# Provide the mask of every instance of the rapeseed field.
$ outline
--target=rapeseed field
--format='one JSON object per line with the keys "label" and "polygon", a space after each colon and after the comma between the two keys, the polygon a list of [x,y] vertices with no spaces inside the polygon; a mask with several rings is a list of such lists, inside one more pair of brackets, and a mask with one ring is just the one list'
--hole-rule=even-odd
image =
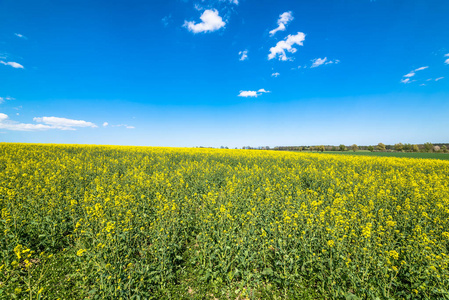
{"label": "rapeseed field", "polygon": [[0,299],[190,299],[449,299],[449,162],[436,160],[330,155],[242,150],[29,144],[4,144],[0,145]]}

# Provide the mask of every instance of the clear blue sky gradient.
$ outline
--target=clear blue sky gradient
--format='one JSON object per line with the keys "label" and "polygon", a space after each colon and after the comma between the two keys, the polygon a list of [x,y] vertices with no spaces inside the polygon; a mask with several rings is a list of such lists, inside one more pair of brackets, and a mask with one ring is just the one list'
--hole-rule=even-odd
{"label": "clear blue sky gradient", "polygon": [[[32,118],[57,117],[94,123],[97,127],[33,130],[12,130],[8,127],[0,128],[0,142],[76,143],[165,146],[271,146],[290,145],[406,143],[449,142],[449,64],[445,63],[449,49],[449,0],[310,0],[306,1],[280,0],[241,0],[236,4],[229,0],[191,1],[170,0],[146,1],[45,1],[1,0],[0,5],[0,62],[0,113],[7,115],[9,124],[39,124]],[[193,33],[184,26],[185,21],[201,22],[200,17],[204,11],[216,9],[225,23],[224,27],[212,32]],[[290,60],[268,59],[269,50],[289,35],[305,33],[303,46],[295,45],[296,53],[286,53]],[[280,14],[290,11],[294,19],[272,37],[268,32],[276,27]],[[238,97],[240,91],[256,91],[260,89],[271,91],[255,97]],[[311,68],[313,59],[324,58],[340,62]],[[421,67],[429,67],[415,72],[409,83],[403,83],[404,75]],[[248,59],[241,61],[239,51],[247,50]],[[25,68],[14,68],[7,62],[16,62]]]}

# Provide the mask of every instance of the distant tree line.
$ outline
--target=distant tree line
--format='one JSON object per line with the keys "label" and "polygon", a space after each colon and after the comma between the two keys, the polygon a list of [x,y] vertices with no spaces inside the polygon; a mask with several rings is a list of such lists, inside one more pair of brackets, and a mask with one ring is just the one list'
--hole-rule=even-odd
{"label": "distant tree line", "polygon": [[[422,144],[399,143],[392,145],[386,145],[382,143],[378,143],[377,145],[359,146],[357,144],[353,144],[349,146],[342,144],[338,146],[328,145],[306,146],[278,146],[273,148],[272,150],[283,151],[317,151],[321,152],[328,151],[357,151],[361,150],[375,152],[425,152],[448,153],[449,143],[441,143],[433,144],[429,142]],[[243,149],[249,149],[244,147]]]}
{"label": "distant tree line", "polygon": [[[444,153],[448,153],[449,143],[440,143],[434,144],[427,142],[428,143],[420,144],[399,143],[392,145],[386,145],[382,143],[378,143],[377,145],[360,146],[356,144],[353,144],[349,146],[342,144],[338,146],[333,145],[295,146],[278,146],[271,148],[268,146],[257,146],[259,147],[244,146],[240,149],[251,150],[265,150],[288,151],[312,151],[316,152],[333,151],[353,151],[355,152],[360,150],[364,151],[379,152],[425,152]],[[220,146],[219,149],[230,149],[226,146]],[[208,147],[200,146],[196,148],[216,148],[214,147]],[[238,147],[234,148],[238,150]]]}

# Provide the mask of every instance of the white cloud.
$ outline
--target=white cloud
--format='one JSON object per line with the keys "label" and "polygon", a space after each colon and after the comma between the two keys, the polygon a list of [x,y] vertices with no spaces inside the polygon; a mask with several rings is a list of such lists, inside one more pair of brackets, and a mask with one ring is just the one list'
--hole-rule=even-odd
{"label": "white cloud", "polygon": [[4,101],[12,100],[16,100],[13,98],[8,96],[6,97],[0,97],[0,104],[6,102]]}
{"label": "white cloud", "polygon": [[283,41],[279,41],[276,45],[275,47],[270,48],[270,52],[268,56],[269,61],[270,60],[279,56],[279,60],[285,61],[288,60],[285,50],[291,53],[294,53],[298,50],[292,46],[297,45],[302,46],[305,39],[305,34],[301,32],[299,32],[295,35],[288,35]]}
{"label": "white cloud", "polygon": [[124,127],[128,129],[136,129],[134,128],[136,127],[125,124],[120,124],[116,125],[110,125],[113,127]]}
{"label": "white cloud", "polygon": [[311,68],[314,68],[319,66],[325,64],[326,60],[327,62],[327,57],[323,58],[324,59],[320,58],[317,58],[312,60],[313,63],[312,64]]}
{"label": "white cloud", "polygon": [[445,78],[443,77],[438,77],[440,78],[436,78],[435,81],[438,81]]}
{"label": "white cloud", "polygon": [[63,130],[77,130],[74,128],[79,127],[90,127],[94,128],[98,127],[93,123],[82,120],[76,120],[64,118],[56,117],[36,117],[32,119],[34,120],[34,121],[39,123],[43,123],[49,126],[51,126],[51,128]]}
{"label": "white cloud", "polygon": [[270,91],[266,91],[265,89],[260,89],[257,91],[240,91],[239,95],[237,96],[242,97],[257,97],[263,94],[264,93],[270,93]]}
{"label": "white cloud", "polygon": [[255,91],[240,91],[239,95],[237,96],[242,97],[256,97],[260,95],[261,94],[259,94]]}
{"label": "white cloud", "polygon": [[52,129],[52,127],[47,125],[41,124],[29,124],[16,122],[9,119],[8,115],[4,114],[5,113],[0,113],[0,129],[4,129],[16,131],[26,131],[41,130],[45,130]]}
{"label": "white cloud", "polygon": [[401,79],[401,82],[405,84],[412,82],[410,80],[410,78],[405,78],[407,79]]}
{"label": "white cloud", "polygon": [[428,68],[428,66],[425,66],[418,68],[413,71],[417,72],[415,71],[420,71]]}
{"label": "white cloud", "polygon": [[337,59],[333,60],[328,60],[326,56],[325,58],[317,58],[312,60],[312,63],[311,68],[314,68],[323,65],[333,64],[337,64],[341,61]]}
{"label": "white cloud", "polygon": [[[425,66],[412,70],[414,71],[411,71],[402,77],[410,78],[416,75],[416,72],[427,69],[428,67],[429,66]],[[401,82],[405,83],[409,83],[413,81],[408,81],[404,82],[404,80],[401,80]]]}
{"label": "white cloud", "polygon": [[337,59],[334,60],[333,61],[331,60],[327,60],[325,64],[325,65],[330,64],[337,64],[341,61]]}
{"label": "white cloud", "polygon": [[272,36],[278,31],[282,31],[286,30],[286,25],[294,19],[290,10],[289,12],[285,12],[282,14],[280,16],[277,22],[278,26],[278,27],[274,29],[269,32],[270,36]]}
{"label": "white cloud", "polygon": [[18,33],[14,33],[14,35],[20,38],[26,39],[27,38],[23,35]]}
{"label": "white cloud", "polygon": [[161,21],[165,28],[166,27],[171,23],[172,16],[171,15],[171,14],[167,16],[165,16],[165,17],[161,19]]}
{"label": "white cloud", "polygon": [[108,122],[104,122],[103,125],[103,127],[106,127],[110,124]]}
{"label": "white cloud", "polygon": [[281,74],[277,72],[273,73],[270,75],[273,77],[277,77]]}
{"label": "white cloud", "polygon": [[449,57],[449,53],[448,53],[443,56],[448,57]]}
{"label": "white cloud", "polygon": [[195,24],[195,22],[191,21],[189,22],[185,21],[183,26],[187,28],[190,31],[194,33],[205,32],[212,32],[217,30],[225,26],[226,23],[225,23],[219,15],[218,11],[214,9],[212,10],[205,10],[203,13],[200,18],[202,22],[200,23]]}
{"label": "white cloud", "polygon": [[237,0],[219,0],[222,2],[228,2],[232,4],[238,5],[239,3],[239,1]]}
{"label": "white cloud", "polygon": [[446,59],[445,62],[445,64],[449,64],[449,59]]}
{"label": "white cloud", "polygon": [[19,68],[23,69],[24,68],[21,64],[14,62],[8,62],[0,61],[0,63],[4,65],[8,65],[14,68]]}
{"label": "white cloud", "polygon": [[248,58],[248,50],[243,50],[245,51],[239,51],[240,58],[238,59],[241,61],[247,60]]}
{"label": "white cloud", "polygon": [[0,97],[0,104],[1,104],[6,101],[11,100],[16,100],[14,98],[10,97],[6,96],[8,97]]}

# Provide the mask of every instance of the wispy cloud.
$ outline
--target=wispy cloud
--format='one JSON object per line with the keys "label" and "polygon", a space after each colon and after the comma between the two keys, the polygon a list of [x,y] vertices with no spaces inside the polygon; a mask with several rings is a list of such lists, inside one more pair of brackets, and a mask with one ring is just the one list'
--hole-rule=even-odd
{"label": "wispy cloud", "polygon": [[239,51],[239,56],[240,56],[239,60],[242,61],[247,60],[248,58],[248,50],[243,50],[245,51]]}
{"label": "wispy cloud", "polygon": [[52,128],[64,130],[77,130],[74,128],[79,127],[90,127],[94,128],[98,127],[93,123],[82,120],[76,120],[58,117],[36,117],[32,119],[36,122],[45,124],[51,126]]}
{"label": "wispy cloud", "polygon": [[232,4],[238,5],[239,3],[239,1],[237,0],[220,0],[220,2],[228,2]]}
{"label": "wispy cloud", "polygon": [[171,14],[167,16],[165,16],[165,17],[161,19],[161,21],[165,28],[166,27],[171,23],[172,18]]}
{"label": "wispy cloud", "polygon": [[420,67],[413,70],[403,76],[404,78],[400,81],[403,83],[410,83],[416,80],[410,80],[410,78],[416,75],[416,72],[424,70],[428,68],[428,66],[422,66],[424,67]]}
{"label": "wispy cloud", "polygon": [[439,77],[434,80],[437,81],[444,79],[444,77]]}
{"label": "wispy cloud", "polygon": [[27,37],[23,35],[18,33],[14,33],[14,35],[18,37],[23,39],[27,39]]}
{"label": "wispy cloud", "polygon": [[257,97],[263,94],[264,93],[270,93],[270,91],[266,91],[265,89],[260,89],[257,91],[240,91],[239,95],[237,96],[242,97]]}
{"label": "wispy cloud", "polygon": [[327,59],[327,57],[323,58],[325,59],[319,58],[317,58],[311,61],[313,62],[311,68],[314,68],[319,66],[325,64],[325,63]]}
{"label": "wispy cloud", "polygon": [[125,127],[127,129],[136,129],[134,128],[136,127],[125,124],[120,124],[116,125],[111,125],[111,127]]}
{"label": "wispy cloud", "polygon": [[273,73],[270,75],[273,77],[277,77],[281,74],[277,72]]}
{"label": "wispy cloud", "polygon": [[7,65],[8,65],[14,68],[19,68],[23,69],[24,67],[20,64],[16,62],[10,62],[0,61],[0,64]]}
{"label": "wispy cloud", "polygon": [[406,79],[401,79],[401,82],[405,84],[413,82],[409,79],[411,78],[404,78]]}
{"label": "wispy cloud", "polygon": [[412,71],[407,74],[402,77],[408,77],[406,78],[412,77],[416,74],[414,73],[416,72]]}
{"label": "wispy cloud", "polygon": [[278,27],[274,29],[269,32],[270,36],[273,36],[276,32],[281,31],[285,31],[286,29],[286,25],[294,19],[291,11],[287,11],[289,12],[283,12],[285,13],[281,14],[277,22],[278,26]]}
{"label": "wispy cloud", "polygon": [[314,68],[323,65],[333,64],[337,64],[341,61],[337,59],[333,60],[328,60],[326,56],[325,58],[317,58],[312,60],[312,63],[311,68]]}
{"label": "wispy cloud", "polygon": [[[447,59],[446,59],[444,63],[447,64],[449,64],[449,58]],[[443,56],[445,57],[449,57],[449,53],[448,53]]]}
{"label": "wispy cloud", "polygon": [[36,117],[32,119],[39,124],[22,123],[15,121],[9,119],[8,115],[0,112],[0,128],[9,130],[18,131],[26,131],[47,130],[51,129],[68,130],[75,130],[79,127],[97,127],[95,124],[81,120],[74,120],[65,118],[51,117]]}
{"label": "wispy cloud", "polygon": [[48,125],[40,124],[34,124],[20,123],[9,119],[8,115],[4,114],[5,113],[0,113],[0,129],[4,129],[16,131],[26,131],[45,130],[52,129],[52,127]]}
{"label": "wispy cloud", "polygon": [[305,34],[301,32],[299,32],[295,35],[289,35],[283,40],[278,42],[275,47],[270,48],[270,52],[268,56],[269,61],[270,60],[274,58],[279,57],[279,60],[285,61],[289,59],[286,55],[286,51],[291,52],[289,53],[294,53],[298,50],[292,46],[296,45],[303,46],[303,42],[305,39]]}
{"label": "wispy cloud", "polygon": [[109,127],[107,126],[114,127],[124,127],[128,129],[135,129],[135,127],[130,125],[124,124],[116,124],[118,125],[111,124],[107,123],[109,122],[105,122],[101,125],[104,127]]}
{"label": "wispy cloud", "polygon": [[5,101],[12,100],[16,100],[13,98],[8,96],[6,97],[0,97],[0,104],[4,103]]}
{"label": "wispy cloud", "polygon": [[419,68],[418,68],[414,70],[415,72],[423,70],[428,68],[428,66],[424,66]]}
{"label": "wispy cloud", "polygon": [[222,17],[220,17],[218,11],[214,9],[211,10],[205,10],[201,16],[200,18],[202,22],[198,23],[185,21],[183,26],[187,28],[190,31],[194,33],[207,32],[212,32],[218,30],[223,27],[224,27],[226,23],[222,21]]}

